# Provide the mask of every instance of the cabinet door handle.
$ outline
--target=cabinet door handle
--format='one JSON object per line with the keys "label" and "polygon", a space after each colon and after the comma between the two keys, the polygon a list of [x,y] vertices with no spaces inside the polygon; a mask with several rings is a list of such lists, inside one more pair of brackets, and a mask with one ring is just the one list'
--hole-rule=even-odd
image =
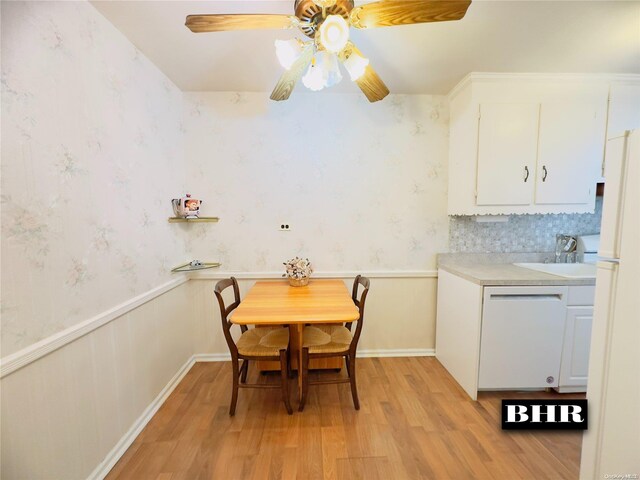
{"label": "cabinet door handle", "polygon": [[543,166],[543,174],[542,181],[545,182],[546,182],[547,176],[548,176],[548,172],[546,166]]}
{"label": "cabinet door handle", "polygon": [[527,165],[526,167],[525,165],[524,169],[525,173],[524,182],[526,183],[528,180],[530,173]]}

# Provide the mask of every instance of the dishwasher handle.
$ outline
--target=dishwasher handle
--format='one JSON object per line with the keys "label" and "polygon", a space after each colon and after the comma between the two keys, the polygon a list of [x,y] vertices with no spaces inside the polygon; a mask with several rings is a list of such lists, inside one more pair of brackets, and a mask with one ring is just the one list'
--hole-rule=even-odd
{"label": "dishwasher handle", "polygon": [[499,293],[494,294],[489,294],[489,300],[503,301],[504,300],[522,300],[545,301],[563,301],[563,294],[559,293],[555,294],[547,293],[549,294],[538,294],[530,293],[532,294],[516,293],[511,294],[507,293]]}

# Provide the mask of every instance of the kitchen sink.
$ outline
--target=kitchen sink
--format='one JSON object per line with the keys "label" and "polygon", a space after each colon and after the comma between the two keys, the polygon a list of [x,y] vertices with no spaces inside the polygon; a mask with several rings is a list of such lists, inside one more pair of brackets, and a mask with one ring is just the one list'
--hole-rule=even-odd
{"label": "kitchen sink", "polygon": [[587,263],[513,263],[517,266],[558,276],[568,278],[596,278],[596,265]]}

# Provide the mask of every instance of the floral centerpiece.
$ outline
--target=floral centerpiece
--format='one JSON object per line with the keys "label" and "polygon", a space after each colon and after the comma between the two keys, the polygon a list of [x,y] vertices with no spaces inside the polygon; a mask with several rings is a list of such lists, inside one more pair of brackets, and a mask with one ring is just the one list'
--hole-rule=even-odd
{"label": "floral centerpiece", "polygon": [[282,275],[288,279],[291,286],[304,286],[308,285],[310,276],[313,271],[313,268],[309,260],[296,257],[284,263],[286,273]]}

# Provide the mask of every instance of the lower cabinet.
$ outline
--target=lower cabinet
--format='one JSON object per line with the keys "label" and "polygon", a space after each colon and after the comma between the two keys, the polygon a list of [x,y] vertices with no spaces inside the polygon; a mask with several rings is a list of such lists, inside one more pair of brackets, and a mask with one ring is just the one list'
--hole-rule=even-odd
{"label": "lower cabinet", "polygon": [[485,286],[439,269],[436,338],[436,357],[474,401],[479,390],[509,390],[555,388],[560,392],[586,392],[595,286]]}
{"label": "lower cabinet", "polygon": [[570,307],[567,310],[565,325],[559,384],[558,391],[562,393],[569,392],[586,392],[589,362],[591,332],[593,320],[593,307]]}

